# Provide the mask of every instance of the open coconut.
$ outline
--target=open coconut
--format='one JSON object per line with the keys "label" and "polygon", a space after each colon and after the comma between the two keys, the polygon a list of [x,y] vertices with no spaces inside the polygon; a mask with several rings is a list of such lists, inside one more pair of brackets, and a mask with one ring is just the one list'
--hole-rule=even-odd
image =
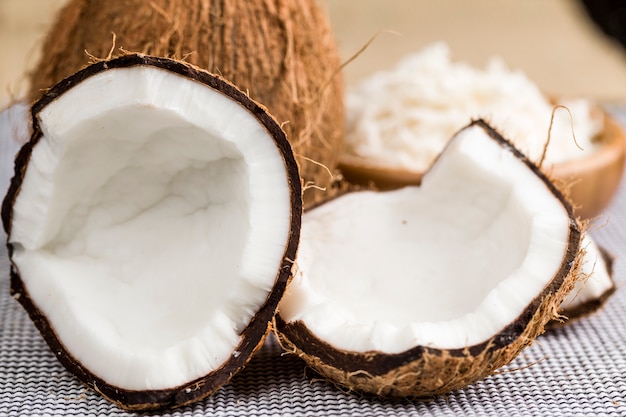
{"label": "open coconut", "polygon": [[185,405],[215,391],[243,367],[263,341],[290,275],[298,241],[301,212],[301,190],[297,166],[283,131],[267,111],[229,83],[181,62],[140,55],[130,55],[92,65],[56,85],[33,106],[33,136],[16,157],[15,174],[2,208],[3,224],[8,236],[8,250],[11,262],[11,289],[15,298],[23,305],[58,359],[84,383],[118,405],[132,410]]}
{"label": "open coconut", "polygon": [[277,333],[285,349],[302,357],[314,369],[336,383],[352,389],[387,397],[428,396],[456,390],[487,376],[516,357],[520,351],[532,343],[552,318],[577,277],[581,253],[581,229],[568,202],[553,184],[533,164],[481,119],[458,132],[423,178],[421,185],[383,192],[363,191],[348,193],[304,213],[296,274],[280,305],[276,320]]}
{"label": "open coconut", "polygon": [[613,271],[613,260],[612,256],[599,246],[586,234],[582,242],[582,247],[584,251],[578,278],[573,289],[567,296],[560,307],[562,316],[567,320],[563,322],[560,320],[550,323],[555,326],[586,316],[600,309],[614,292],[616,289],[612,275]]}
{"label": "open coconut", "polygon": [[329,170],[334,170],[343,143],[344,129],[343,83],[340,58],[326,13],[321,9],[317,0],[223,0],[215,1],[193,0],[126,0],[122,1],[70,0],[60,12],[41,49],[41,58],[31,73],[31,98],[36,99],[48,88],[82,68],[88,61],[87,53],[99,58],[107,57],[117,46],[125,50],[158,56],[179,58],[226,78],[259,103],[263,103],[282,125],[294,150],[305,188],[304,201],[311,202],[325,198],[325,193],[319,190],[328,187],[332,180]]}

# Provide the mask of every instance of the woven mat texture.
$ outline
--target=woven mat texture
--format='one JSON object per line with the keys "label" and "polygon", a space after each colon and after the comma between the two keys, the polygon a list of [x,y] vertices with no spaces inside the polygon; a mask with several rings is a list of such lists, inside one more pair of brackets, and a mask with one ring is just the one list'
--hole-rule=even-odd
{"label": "woven mat texture", "polygon": [[[0,416],[134,416],[358,416],[485,416],[626,416],[626,262],[626,180],[608,212],[593,224],[591,230],[598,243],[615,255],[614,276],[618,289],[602,310],[591,316],[545,334],[501,372],[459,391],[427,401],[387,401],[361,397],[340,391],[325,381],[308,378],[304,363],[296,357],[283,355],[274,338],[270,338],[248,366],[213,396],[194,405],[162,413],[127,413],[88,390],[58,363],[20,305],[10,297],[5,246],[0,247]],[[626,108],[612,108],[622,123],[626,122]]]}

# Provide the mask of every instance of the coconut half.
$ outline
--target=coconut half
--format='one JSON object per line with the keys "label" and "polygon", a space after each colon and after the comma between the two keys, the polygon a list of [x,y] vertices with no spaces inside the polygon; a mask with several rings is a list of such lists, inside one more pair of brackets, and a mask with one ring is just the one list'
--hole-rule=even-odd
{"label": "coconut half", "polygon": [[[586,234],[583,239],[582,244],[584,251],[578,278],[572,291],[568,294],[560,307],[562,311],[562,315],[569,321],[574,319],[578,319],[588,315],[600,309],[614,292],[616,289],[612,275],[613,269],[613,258],[608,252],[600,247],[590,236]],[[550,325],[557,326],[563,322],[558,321]]]}
{"label": "coconut half", "polygon": [[581,229],[568,202],[547,178],[516,149],[481,119],[457,133],[424,177],[421,185],[383,192],[363,191],[349,193],[304,213],[297,271],[276,316],[277,333],[286,350],[298,354],[314,369],[341,386],[386,397],[428,396],[456,390],[486,376],[512,360],[542,332],[546,323],[557,314],[558,307],[574,284],[580,261]]}
{"label": "coconut half", "polygon": [[56,85],[33,106],[33,136],[17,156],[14,176],[2,210],[11,264],[11,288],[15,298],[24,306],[59,360],[85,384],[128,410],[186,405],[215,391],[243,367],[263,341],[290,275],[298,241],[301,212],[301,189],[297,167],[285,135],[271,116],[231,84],[186,64],[167,59],[138,55],[132,55],[94,64]]}

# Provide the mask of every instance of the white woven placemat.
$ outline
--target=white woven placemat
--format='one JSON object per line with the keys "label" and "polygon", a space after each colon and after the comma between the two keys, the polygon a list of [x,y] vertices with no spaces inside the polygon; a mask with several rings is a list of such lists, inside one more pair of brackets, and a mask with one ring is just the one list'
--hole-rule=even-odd
{"label": "white woven placemat", "polygon": [[[618,290],[603,309],[592,316],[541,336],[537,341],[501,373],[490,377],[462,390],[426,402],[414,401],[394,402],[361,397],[340,391],[327,382],[306,378],[304,363],[292,356],[283,356],[275,340],[271,338],[248,366],[227,385],[211,397],[192,406],[161,413],[144,413],[140,415],[209,416],[379,416],[387,415],[426,416],[478,415],[499,416],[626,416],[626,263],[626,179],[620,192],[607,214],[592,227],[595,239],[616,256],[614,271]],[[86,416],[125,416],[138,414],[127,413],[88,390],[58,363],[20,305],[10,297],[6,248],[0,247],[0,416],[45,416],[49,415]],[[626,110],[618,113],[626,121]],[[6,155],[0,154],[0,161],[6,160]],[[6,148],[0,147],[0,152],[6,152]],[[0,171],[6,172],[6,167],[0,167]]]}

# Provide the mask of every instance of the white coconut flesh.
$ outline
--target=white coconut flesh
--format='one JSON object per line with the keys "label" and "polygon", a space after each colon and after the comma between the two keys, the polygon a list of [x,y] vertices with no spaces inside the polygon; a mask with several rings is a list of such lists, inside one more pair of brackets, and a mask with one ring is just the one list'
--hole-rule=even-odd
{"label": "white coconut flesh", "polygon": [[280,305],[280,317],[287,322],[300,321],[317,337],[339,349],[358,352],[372,351],[400,353],[418,345],[444,349],[459,349],[487,341],[517,319],[531,302],[557,275],[567,251],[570,221],[567,209],[540,177],[506,147],[496,141],[480,126],[474,125],[461,131],[451,142],[424,178],[421,185],[387,192],[356,192],[347,194],[304,214],[297,265],[299,270]]}
{"label": "white coconut flesh", "polygon": [[576,282],[573,290],[568,293],[560,308],[565,311],[572,310],[594,300],[598,300],[605,296],[614,286],[609,268],[598,246],[595,242],[589,235],[585,235],[581,245],[585,252],[580,271],[579,278]]}
{"label": "white coconut flesh", "polygon": [[43,136],[34,148],[15,204],[9,241],[14,250],[12,259],[32,300],[47,319],[68,352],[83,366],[109,384],[131,390],[172,388],[211,373],[237,352],[240,334],[266,298],[279,271],[290,229],[290,194],[284,160],[271,136],[255,117],[232,99],[193,80],[151,67],[116,68],[91,76],[44,107],[38,116]]}

